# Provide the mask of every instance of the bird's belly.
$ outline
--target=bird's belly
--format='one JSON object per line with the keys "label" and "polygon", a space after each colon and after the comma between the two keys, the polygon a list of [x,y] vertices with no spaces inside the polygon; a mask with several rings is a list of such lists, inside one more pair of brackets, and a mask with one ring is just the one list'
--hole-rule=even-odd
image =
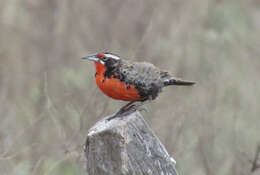
{"label": "bird's belly", "polygon": [[108,96],[115,99],[119,100],[130,101],[137,101],[141,100],[141,98],[136,88],[132,85],[128,85],[118,79],[114,78],[105,78],[102,76],[97,75],[96,78],[96,83],[101,90]]}

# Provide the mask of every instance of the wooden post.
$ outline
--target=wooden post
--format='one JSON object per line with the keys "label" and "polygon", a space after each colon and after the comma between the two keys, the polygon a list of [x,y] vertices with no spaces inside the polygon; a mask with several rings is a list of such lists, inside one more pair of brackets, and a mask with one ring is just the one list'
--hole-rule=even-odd
{"label": "wooden post", "polygon": [[135,112],[121,118],[116,118],[109,121],[105,119],[98,122],[90,129],[88,133],[85,147],[86,165],[88,175],[176,175],[178,174],[175,168],[175,161],[167,152],[165,148],[146,123],[139,112]]}

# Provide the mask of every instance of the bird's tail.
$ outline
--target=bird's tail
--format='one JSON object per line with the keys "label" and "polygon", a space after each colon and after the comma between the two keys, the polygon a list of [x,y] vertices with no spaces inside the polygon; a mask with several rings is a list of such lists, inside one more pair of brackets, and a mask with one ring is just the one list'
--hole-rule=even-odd
{"label": "bird's tail", "polygon": [[172,79],[168,79],[164,81],[164,85],[166,86],[170,85],[185,86],[190,86],[195,84],[195,82],[186,80],[179,79],[175,78],[170,78]]}

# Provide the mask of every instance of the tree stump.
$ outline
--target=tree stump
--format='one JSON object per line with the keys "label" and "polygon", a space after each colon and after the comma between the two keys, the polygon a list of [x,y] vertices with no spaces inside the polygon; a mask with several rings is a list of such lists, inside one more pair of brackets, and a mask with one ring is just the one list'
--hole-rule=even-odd
{"label": "tree stump", "polygon": [[165,148],[146,123],[139,112],[134,112],[134,113],[118,118],[107,121],[106,118],[96,123],[88,132],[85,148],[86,164],[86,168],[89,175],[176,175],[178,174],[175,168],[175,160],[171,157],[170,157]]}

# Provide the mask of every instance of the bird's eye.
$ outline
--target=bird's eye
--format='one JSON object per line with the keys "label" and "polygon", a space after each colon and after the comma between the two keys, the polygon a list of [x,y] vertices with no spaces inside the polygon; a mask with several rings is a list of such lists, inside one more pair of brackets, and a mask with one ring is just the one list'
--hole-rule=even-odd
{"label": "bird's eye", "polygon": [[109,59],[106,57],[101,58],[105,61],[107,61]]}

